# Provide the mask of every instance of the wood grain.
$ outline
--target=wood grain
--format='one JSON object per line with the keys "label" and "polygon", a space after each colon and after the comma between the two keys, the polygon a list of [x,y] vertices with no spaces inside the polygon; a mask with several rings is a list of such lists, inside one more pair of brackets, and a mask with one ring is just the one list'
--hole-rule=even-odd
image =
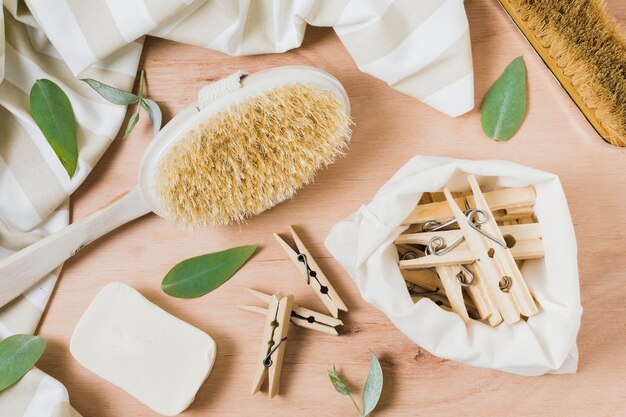
{"label": "wood grain", "polygon": [[[519,133],[508,143],[491,142],[481,132],[478,109],[454,120],[394,90],[370,76],[359,72],[332,30],[309,28],[303,47],[285,54],[235,58],[207,50],[148,38],[141,64],[147,70],[148,95],[163,106],[165,121],[191,103],[199,86],[241,68],[252,71],[284,64],[312,64],[337,75],[351,97],[355,127],[349,155],[315,177],[317,182],[301,191],[295,198],[241,225],[188,235],[153,214],[138,220],[87,247],[65,265],[58,287],[39,330],[49,345],[38,366],[67,385],[72,403],[84,417],[155,416],[151,410],[81,367],[67,351],[72,330],[94,295],[108,282],[119,281],[132,285],[156,304],[212,335],[218,343],[218,357],[213,371],[185,416],[354,416],[349,400],[336,394],[325,373],[334,364],[358,392],[366,376],[370,348],[381,358],[386,383],[376,416],[506,415],[511,416],[623,416],[626,409],[626,292],[624,288],[626,225],[626,182],[623,176],[625,151],[603,143],[494,1],[467,0],[474,58],[477,109],[488,88],[512,59],[523,54],[528,67],[529,113]],[[400,166],[416,153],[474,159],[505,159],[559,174],[567,195],[578,239],[581,294],[585,310],[578,342],[580,357],[578,374],[527,378],[468,366],[436,358],[407,339],[379,312],[362,300],[351,280],[322,245],[331,226],[371,199],[376,191]],[[294,294],[297,304],[324,311],[320,302],[303,282],[292,264],[272,238],[272,232],[287,233],[289,223],[297,226],[298,232],[351,311],[343,316],[345,335],[335,337],[292,326],[284,360],[280,395],[269,402],[266,395],[249,396],[256,356],[263,329],[263,318],[238,310],[237,305],[251,302],[239,287]],[[160,292],[159,282],[168,270],[182,259],[231,246],[258,243],[261,251],[231,280],[215,292],[196,300],[176,300]],[[141,156],[152,134],[146,117],[126,141],[116,140],[73,199],[73,217],[77,220],[135,184]],[[621,21],[626,23],[626,2],[611,0],[608,4]]]}

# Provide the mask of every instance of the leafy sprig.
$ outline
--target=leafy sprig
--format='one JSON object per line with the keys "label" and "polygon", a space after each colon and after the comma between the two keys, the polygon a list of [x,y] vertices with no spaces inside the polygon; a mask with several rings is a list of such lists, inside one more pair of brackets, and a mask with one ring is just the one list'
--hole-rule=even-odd
{"label": "leafy sprig", "polygon": [[129,135],[139,120],[141,107],[148,115],[153,125],[153,130],[155,135],[160,130],[162,122],[162,114],[160,108],[156,102],[143,96],[145,80],[145,72],[142,68],[140,75],[140,79],[137,96],[130,92],[113,87],[93,79],[81,79],[107,100],[113,104],[122,105],[129,105],[138,104],[136,112],[130,117],[126,127],[123,140]]}
{"label": "leafy sprig", "polygon": [[360,416],[367,416],[372,412],[378,403],[382,391],[383,383],[383,378],[382,369],[378,360],[374,353],[370,351],[370,365],[369,374],[364,387],[362,401],[363,409],[360,408],[354,399],[347,383],[337,374],[335,365],[331,371],[328,371],[328,375],[336,391],[341,394],[349,397]]}

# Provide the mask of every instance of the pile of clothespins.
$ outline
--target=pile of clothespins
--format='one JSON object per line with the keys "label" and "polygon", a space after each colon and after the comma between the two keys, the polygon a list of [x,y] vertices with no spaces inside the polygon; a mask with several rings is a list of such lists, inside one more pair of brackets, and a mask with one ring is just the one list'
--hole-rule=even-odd
{"label": "pile of clothespins", "polygon": [[278,393],[283,359],[288,337],[289,322],[297,326],[337,336],[337,327],[344,323],[338,318],[339,310],[347,313],[348,309],[299,237],[291,226],[291,233],[297,247],[297,251],[293,250],[279,235],[273,234],[276,240],[297,268],[305,283],[313,290],[330,312],[331,316],[302,307],[294,303],[292,294],[285,296],[280,292],[270,295],[250,289],[244,289],[249,293],[269,305],[267,309],[254,306],[239,306],[243,310],[259,314],[266,317],[259,355],[256,365],[252,391],[253,395],[260,390],[265,380],[269,379],[268,397],[272,398]]}
{"label": "pile of clothespins", "polygon": [[417,206],[404,222],[409,227],[395,242],[400,257],[399,266],[412,298],[417,301],[423,297],[428,297],[443,308],[456,313],[466,321],[473,319],[482,320],[495,327],[503,321],[510,324],[538,313],[538,307],[520,271],[521,261],[542,258],[544,254],[540,225],[536,221],[533,208],[536,197],[534,187],[505,188],[483,193],[475,177],[470,175],[468,179],[471,191],[463,193],[450,193],[445,187],[442,193],[425,193]]}

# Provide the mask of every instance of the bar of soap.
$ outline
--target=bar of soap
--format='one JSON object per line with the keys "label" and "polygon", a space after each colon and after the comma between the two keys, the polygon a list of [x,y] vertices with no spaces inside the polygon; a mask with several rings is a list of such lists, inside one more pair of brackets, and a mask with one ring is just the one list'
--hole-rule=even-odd
{"label": "bar of soap", "polygon": [[213,339],[204,332],[173,316],[150,302],[134,289],[121,283],[112,283],[103,288],[95,297],[75,328],[70,344],[70,352],[80,364],[92,372],[119,387],[158,413],[167,416],[174,416],[185,410],[193,401],[197,392],[211,371],[216,355],[216,345]]}

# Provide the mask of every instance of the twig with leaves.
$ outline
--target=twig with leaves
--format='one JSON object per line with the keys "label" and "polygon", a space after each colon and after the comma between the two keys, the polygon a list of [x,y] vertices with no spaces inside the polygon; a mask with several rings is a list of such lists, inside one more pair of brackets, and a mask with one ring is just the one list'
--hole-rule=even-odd
{"label": "twig with leaves", "polygon": [[141,108],[147,113],[152,122],[155,136],[160,129],[162,121],[162,116],[160,108],[156,102],[143,96],[144,85],[145,81],[145,72],[142,68],[140,75],[140,79],[137,96],[131,92],[115,88],[93,79],[81,79],[85,82],[104,98],[113,104],[122,105],[127,105],[138,104],[137,110],[129,119],[124,135],[124,139],[128,136],[138,122]]}
{"label": "twig with leaves", "polygon": [[370,351],[370,365],[369,374],[364,387],[362,401],[363,410],[360,408],[354,399],[347,383],[337,374],[335,366],[334,365],[332,371],[328,371],[328,375],[336,391],[345,396],[349,397],[360,416],[367,416],[372,412],[378,403],[382,391],[383,383],[383,376],[380,364],[374,353]]}
{"label": "twig with leaves", "polygon": [[[34,120],[71,179],[75,174],[78,163],[78,150],[76,122],[71,102],[63,90],[55,83],[48,79],[38,79],[32,86],[29,97],[31,112]],[[143,96],[145,72],[142,68],[140,78],[138,95],[112,87],[92,79],[82,79],[104,98],[113,104],[122,105],[138,104],[137,111],[131,116],[125,131],[124,138],[126,138],[139,120],[139,107],[143,108],[151,119],[153,125],[154,135],[160,130],[162,122],[161,110],[156,102]]]}

